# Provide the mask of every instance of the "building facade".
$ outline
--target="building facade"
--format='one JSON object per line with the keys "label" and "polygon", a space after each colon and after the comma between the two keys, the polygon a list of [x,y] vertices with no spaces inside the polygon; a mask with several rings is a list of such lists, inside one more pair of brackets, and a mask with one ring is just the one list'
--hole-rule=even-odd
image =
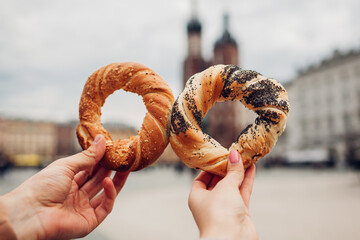
{"label": "building facade", "polygon": [[[75,121],[67,123],[58,123],[43,121],[36,121],[21,119],[0,118],[0,156],[9,160],[16,166],[44,166],[57,159],[74,154],[78,152],[82,151],[76,136],[76,130],[78,123]],[[127,138],[138,133],[135,129],[125,125],[108,123],[103,125],[107,130],[114,140]]]}
{"label": "building facade", "polygon": [[12,119],[6,119],[2,118],[0,121],[0,153],[5,156],[6,156],[12,161],[14,165],[23,166],[38,166],[45,162],[50,161],[53,156],[56,156],[57,152],[58,137],[57,132],[57,125],[50,122],[38,122],[26,120]]}
{"label": "building facade", "polygon": [[281,151],[286,152],[285,156],[287,161],[299,161],[303,160],[314,161],[319,161],[326,160],[334,162],[337,166],[341,167],[360,163],[360,50],[354,50],[344,53],[335,50],[333,54],[330,58],[324,60],[318,65],[311,66],[306,69],[299,71],[298,76],[287,84],[285,86],[288,92],[291,108],[284,137],[279,143]]}

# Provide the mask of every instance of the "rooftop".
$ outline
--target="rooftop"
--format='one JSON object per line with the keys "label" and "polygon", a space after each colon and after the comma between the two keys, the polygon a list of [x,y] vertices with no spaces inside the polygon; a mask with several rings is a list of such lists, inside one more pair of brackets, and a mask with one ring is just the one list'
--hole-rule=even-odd
{"label": "rooftop", "polygon": [[202,29],[200,21],[195,17],[192,17],[188,23],[187,25],[187,29],[188,33],[200,33],[201,31],[201,27]]}
{"label": "rooftop", "polygon": [[221,45],[228,44],[232,44],[236,45],[237,44],[235,39],[231,36],[229,29],[229,16],[228,14],[224,14],[223,18],[224,30],[224,31],[221,37],[216,41],[215,46],[215,47]]}
{"label": "rooftop", "polygon": [[336,65],[344,62],[354,58],[360,57],[360,48],[358,49],[352,49],[348,51],[341,51],[337,49],[335,49],[330,57],[324,59],[318,63],[317,64],[313,64],[299,70],[298,71],[298,76],[302,76],[317,71],[325,69],[329,67],[332,67]]}

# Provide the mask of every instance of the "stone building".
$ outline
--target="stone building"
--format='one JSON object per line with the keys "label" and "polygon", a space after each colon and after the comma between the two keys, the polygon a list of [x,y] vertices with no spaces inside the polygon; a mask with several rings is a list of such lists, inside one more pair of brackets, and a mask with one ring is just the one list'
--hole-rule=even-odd
{"label": "stone building", "polygon": [[58,139],[56,148],[57,148],[56,154],[56,158],[59,158],[67,156],[72,155],[82,150],[78,142],[76,135],[76,130],[78,123],[75,121],[71,121],[73,122],[61,123],[57,124],[57,135]]}
{"label": "stone building", "polygon": [[40,165],[44,162],[48,162],[55,159],[51,159],[57,154],[57,145],[58,141],[57,128],[56,124],[49,122],[40,122],[25,120],[0,118],[0,153],[10,158],[15,165],[24,166],[36,166]]}
{"label": "stone building", "polygon": [[[75,121],[67,123],[58,123],[43,121],[35,121],[23,119],[0,118],[0,156],[3,156],[10,160],[16,166],[44,166],[57,159],[74,154],[82,150],[78,142],[76,135],[76,130],[78,123]],[[115,141],[118,138],[123,139],[137,134],[137,132],[134,128],[121,124],[106,123],[104,126]]]}
{"label": "stone building", "polygon": [[[219,64],[233,64],[239,66],[239,51],[237,42],[232,36],[229,30],[229,15],[225,14],[223,21],[223,32],[219,39],[214,43],[213,56],[211,60],[205,60],[202,56],[201,33],[202,27],[200,22],[194,13],[187,25],[187,37],[188,42],[187,55],[184,62],[183,69],[183,81],[184,87],[187,80],[194,74],[204,70],[212,65]],[[239,133],[250,123],[255,119],[255,114],[248,110],[239,102],[218,102],[207,114],[203,122],[205,131],[208,133],[225,147],[229,147],[236,139]]]}
{"label": "stone building", "polygon": [[292,162],[303,161],[325,161],[332,162],[341,167],[360,163],[360,49],[347,52],[334,51],[332,56],[316,65],[313,65],[299,72],[297,77],[285,85],[288,92],[291,108],[284,137],[282,141],[278,143],[280,151],[286,152],[285,157],[286,161]]}

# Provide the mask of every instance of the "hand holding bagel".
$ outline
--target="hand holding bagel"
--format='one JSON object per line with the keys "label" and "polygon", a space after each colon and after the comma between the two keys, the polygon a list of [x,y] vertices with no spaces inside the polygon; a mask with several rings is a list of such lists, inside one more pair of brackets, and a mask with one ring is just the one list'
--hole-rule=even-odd
{"label": "hand holding bagel", "polygon": [[[111,64],[100,69],[90,76],[84,87],[79,107],[80,124],[77,129],[78,142],[85,150],[81,153],[54,162],[11,192],[0,198],[0,235],[10,239],[66,239],[85,236],[101,223],[111,211],[117,194],[122,188],[130,171],[140,170],[152,164],[162,153],[170,140],[171,146],[183,162],[191,167],[205,170],[195,180],[189,198],[189,205],[200,231],[202,237],[219,237],[257,239],[257,234],[248,213],[249,202],[255,173],[254,162],[269,152],[284,129],[289,108],[286,90],[277,81],[265,77],[254,71],[246,71],[232,65],[216,65],[190,78],[184,90],[175,102],[170,88],[156,73],[141,64],[128,62]],[[126,139],[113,141],[110,135],[103,127],[100,120],[101,110],[106,98],[118,88],[141,95],[148,111],[138,135]],[[259,117],[241,133],[235,143],[230,147],[231,153],[215,140],[201,130],[201,120],[215,103],[215,101],[239,100],[247,107],[257,113]],[[118,170],[113,179],[109,178],[112,169]],[[250,167],[244,174],[244,168]]]}
{"label": "hand holding bagel", "polygon": [[[227,161],[230,150],[236,150],[240,153],[246,168],[268,153],[284,130],[289,108],[289,104],[287,94],[284,88],[278,82],[273,79],[267,78],[254,71],[247,70],[243,70],[236,66],[232,65],[215,65],[191,77],[187,82],[184,90],[176,100],[172,109],[170,136],[170,142],[173,149],[182,161],[190,167],[200,169],[221,176],[225,176],[227,167]],[[232,145],[229,150],[224,148],[217,141],[207,134],[202,131],[202,119],[213,105],[218,101],[233,101],[238,99],[248,108],[254,111],[259,115],[253,124],[249,125],[239,136],[237,140]]]}
{"label": "hand holding bagel", "polygon": [[[87,149],[90,145],[97,134],[102,134],[106,140],[106,150],[105,155],[100,163],[104,168],[120,171],[136,171],[144,168],[154,163],[163,152],[169,141],[170,114],[174,99],[171,89],[163,79],[153,71],[145,66],[134,62],[126,62],[124,63],[114,63],[101,68],[93,73],[89,78],[84,87],[79,106],[79,111],[80,123],[77,130],[77,135],[79,142],[83,149]],[[118,139],[114,141],[108,132],[103,127],[101,121],[101,108],[104,104],[107,97],[115,91],[120,89],[135,93],[141,96],[148,112],[147,112],[138,135],[125,139]]]}
{"label": "hand holding bagel", "polygon": [[70,239],[82,237],[88,234],[98,226],[107,216],[111,212],[117,195],[122,188],[129,174],[128,172],[117,172],[112,179],[110,177],[111,171],[97,165],[100,160],[103,156],[105,151],[105,140],[103,136],[98,135],[91,146],[86,150],[81,153],[61,159],[55,161],[45,168],[27,180],[14,190],[5,195],[0,197],[0,239]]}
{"label": "hand holding bagel", "polygon": [[[226,173],[229,150],[236,150],[241,154],[246,168],[268,153],[284,130],[289,109],[289,104],[286,91],[280,83],[273,79],[265,77],[254,71],[241,69],[233,65],[216,65],[196,74],[189,79],[184,90],[179,96],[175,103],[170,87],[155,72],[140,64],[132,62],[111,64],[98,70],[90,76],[84,87],[79,108],[80,123],[77,130],[77,135],[81,146],[85,149],[91,144],[93,138],[98,134],[104,135],[107,141],[105,157],[101,162],[103,167],[120,171],[136,171],[148,166],[157,160],[169,142],[169,135],[172,148],[182,161],[190,167],[200,169],[222,176]],[[103,128],[100,120],[101,108],[104,104],[107,97],[118,89],[133,92],[141,95],[148,111],[142,125],[139,135],[124,140],[120,139],[113,141],[107,131]],[[214,139],[202,131],[202,119],[214,104],[218,101],[230,101],[239,100],[247,107],[259,115],[255,122],[246,128],[228,150],[223,147]]]}
{"label": "hand holding bagel", "polygon": [[218,176],[207,172],[202,171],[195,179],[192,186],[188,201],[189,207],[198,226],[200,233],[200,237],[212,239],[244,239],[248,240],[257,239],[257,235],[255,227],[249,215],[249,205],[255,174],[255,166],[254,164],[245,171],[240,156],[237,151],[233,150],[229,154],[227,174],[224,178]]}

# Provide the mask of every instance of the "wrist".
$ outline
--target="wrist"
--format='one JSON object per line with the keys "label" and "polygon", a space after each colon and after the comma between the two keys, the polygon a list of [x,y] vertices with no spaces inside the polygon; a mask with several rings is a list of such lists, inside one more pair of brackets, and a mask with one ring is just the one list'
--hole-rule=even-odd
{"label": "wrist", "polygon": [[200,240],[234,240],[241,239],[237,236],[240,236],[240,233],[233,229],[214,228],[203,231],[201,231],[200,234]]}
{"label": "wrist", "polygon": [[6,217],[6,221],[8,225],[16,235],[16,239],[43,239],[39,233],[41,228],[39,221],[37,221],[36,208],[33,204],[29,204],[31,200],[31,197],[27,196],[16,189],[0,198],[0,206],[3,210],[3,212]]}
{"label": "wrist", "polygon": [[230,221],[222,222],[225,224],[213,224],[213,225],[203,229],[200,229],[200,239],[203,240],[257,240],[258,238],[257,233],[255,227],[252,222],[252,221],[248,215],[246,215],[241,222],[236,221],[232,222]]}
{"label": "wrist", "polygon": [[0,197],[0,236],[4,237],[6,239],[17,239],[15,232],[11,224],[6,210],[6,206],[3,203],[3,197]]}
{"label": "wrist", "polygon": [[235,240],[239,239],[240,234],[241,234],[240,230],[241,226],[240,224],[238,225],[234,224],[229,221],[224,221],[221,223],[213,223],[203,228],[200,228],[200,236],[201,240],[203,239],[208,240]]}

